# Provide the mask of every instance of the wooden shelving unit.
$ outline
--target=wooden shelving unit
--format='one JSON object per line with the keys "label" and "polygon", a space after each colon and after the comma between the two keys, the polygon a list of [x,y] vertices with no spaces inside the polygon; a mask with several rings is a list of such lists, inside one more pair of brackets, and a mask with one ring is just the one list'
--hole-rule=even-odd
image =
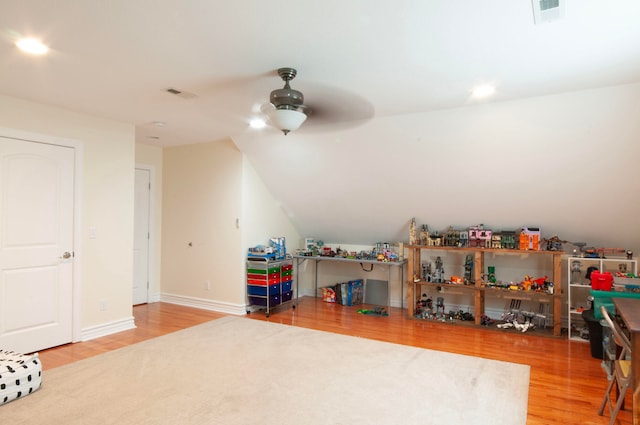
{"label": "wooden shelving unit", "polygon": [[[408,251],[407,260],[408,258],[407,304],[409,317],[414,318],[416,302],[421,294],[421,285],[454,287],[473,292],[475,318],[475,324],[480,325],[481,317],[484,313],[485,307],[485,298],[487,294],[498,297],[520,299],[531,299],[542,298],[551,300],[553,311],[553,336],[561,336],[562,295],[563,291],[561,266],[562,262],[562,257],[565,253],[561,251],[544,251],[477,248],[462,248],[416,245],[405,245]],[[516,257],[519,256],[540,255],[551,257],[552,265],[552,280],[554,284],[554,293],[550,294],[531,291],[513,291],[505,289],[483,287],[482,275],[485,268],[485,257],[486,253],[497,253]],[[422,281],[414,282],[413,277],[421,275],[421,255],[423,251],[447,251],[474,256],[474,284],[469,285],[459,284],[449,284],[426,282]]]}

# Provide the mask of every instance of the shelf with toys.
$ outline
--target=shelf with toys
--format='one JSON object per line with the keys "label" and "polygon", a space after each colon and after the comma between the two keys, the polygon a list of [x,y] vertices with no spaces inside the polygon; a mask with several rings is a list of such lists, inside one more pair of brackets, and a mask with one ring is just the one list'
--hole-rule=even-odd
{"label": "shelf with toys", "polygon": [[[509,245],[498,245],[497,239],[492,237],[492,231],[486,231],[480,226],[474,226],[467,232],[458,232],[463,236],[463,240],[458,239],[453,246],[442,245],[452,241],[446,239],[447,232],[442,240],[434,242],[423,227],[418,239],[415,230],[411,230],[409,244],[404,247],[408,250],[407,259],[408,263],[407,302],[408,314],[410,318],[423,317],[422,307],[429,302],[427,311],[442,314],[441,309],[442,297],[437,297],[437,303],[423,295],[434,289],[445,296],[449,292],[470,296],[475,315],[473,319],[476,325],[486,324],[494,321],[485,315],[485,304],[488,298],[503,299],[519,309],[521,301],[525,300],[548,308],[544,315],[539,311],[534,312],[522,311],[530,324],[536,319],[546,327],[548,314],[553,316],[552,328],[554,336],[561,336],[562,292],[562,275],[561,270],[563,250],[539,250],[541,241],[538,228],[535,238],[531,238],[524,230],[520,232],[527,238],[527,242],[535,240],[535,244],[520,243],[523,238],[516,232],[509,232],[505,240]],[[536,265],[543,265],[544,269],[550,271],[551,279],[546,277],[534,279],[527,276],[520,282],[502,285],[492,272],[493,267],[486,268],[487,259],[499,259],[508,262],[519,257],[520,262],[532,261]],[[461,276],[451,276],[445,275],[441,257],[452,257],[458,254],[464,257],[457,261],[447,258],[448,262],[456,263],[455,270],[460,271]],[[423,262],[423,254],[435,256],[434,267],[429,261]],[[485,237],[483,241],[478,240],[478,236]]]}
{"label": "shelf with toys", "polygon": [[569,333],[569,339],[588,342],[590,340],[582,336],[589,334],[584,331],[587,327],[582,315],[583,311],[592,307],[593,303],[591,278],[594,271],[600,273],[611,273],[612,280],[610,289],[619,293],[626,291],[639,291],[632,283],[640,281],[637,277],[637,259],[633,258],[631,252],[626,252],[624,257],[614,257],[602,258],[593,253],[590,257],[587,251],[583,257],[573,256],[567,258],[567,294],[568,312],[567,317]]}
{"label": "shelf with toys", "polygon": [[[473,303],[475,314],[474,322],[481,325],[485,312],[485,304],[487,296],[499,298],[522,300],[532,300],[550,304],[553,311],[553,334],[558,337],[561,333],[562,289],[561,258],[564,253],[560,251],[527,251],[492,248],[477,248],[463,247],[459,248],[418,245],[407,245],[409,275],[414,277],[407,283],[408,287],[407,304],[409,317],[416,317],[416,306],[422,295],[424,287],[447,291],[467,292],[473,295]],[[543,256],[551,258],[553,274],[551,283],[545,279],[547,287],[534,288],[533,283],[527,289],[523,288],[521,283],[505,288],[494,286],[487,276],[483,273],[486,254],[492,254],[512,256]],[[459,253],[473,258],[473,275],[471,279],[461,281],[464,283],[451,283],[450,279],[434,282],[423,279],[421,273],[423,251]]]}

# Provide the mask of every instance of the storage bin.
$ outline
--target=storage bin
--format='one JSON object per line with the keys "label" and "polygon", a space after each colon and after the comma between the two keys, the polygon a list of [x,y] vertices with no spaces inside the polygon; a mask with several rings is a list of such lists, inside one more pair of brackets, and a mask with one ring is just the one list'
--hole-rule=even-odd
{"label": "storage bin", "polygon": [[[267,307],[267,297],[248,296],[251,305]],[[281,303],[281,298],[279,294],[277,295],[273,295],[269,296],[269,308],[275,307]]]}
{"label": "storage bin", "polygon": [[283,302],[291,301],[293,296],[293,291],[286,291],[288,292],[283,292],[281,298],[281,302],[285,303]]}
{"label": "storage bin", "polygon": [[282,285],[282,292],[287,292],[292,290],[292,281],[284,281],[286,282],[282,282],[281,287]]}
{"label": "storage bin", "polygon": [[612,286],[613,279],[613,275],[609,272],[605,272],[601,273],[596,271],[593,271],[590,276],[591,282],[592,290],[610,291]]}
{"label": "storage bin", "polygon": [[248,295],[266,296],[267,295],[278,295],[280,292],[280,284],[268,285],[270,286],[262,285],[248,285],[247,287]]}
{"label": "storage bin", "polygon": [[274,279],[268,279],[262,278],[264,279],[247,279],[247,283],[250,285],[264,285],[262,286],[271,285],[275,285],[276,283],[280,283],[280,278]]}

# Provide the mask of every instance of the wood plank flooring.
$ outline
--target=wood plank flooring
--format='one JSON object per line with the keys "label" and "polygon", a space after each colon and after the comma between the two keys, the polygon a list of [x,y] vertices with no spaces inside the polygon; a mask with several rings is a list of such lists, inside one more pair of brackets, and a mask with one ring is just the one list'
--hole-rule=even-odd
{"label": "wood plank flooring", "polygon": [[[427,321],[413,320],[406,317],[406,310],[392,308],[388,317],[378,317],[356,313],[359,308],[323,303],[317,298],[301,298],[296,309],[286,308],[274,310],[268,319],[263,312],[254,312],[246,317],[256,320],[262,320],[401,344],[529,365],[531,369],[527,425],[556,424],[608,424],[609,419],[607,411],[603,417],[598,417],[597,411],[608,382],[600,361],[591,357],[589,344],[565,339],[535,336],[535,331],[525,334]],[[81,343],[66,345],[39,352],[45,370],[211,320],[224,316],[220,313],[163,303],[134,306],[136,329]],[[632,424],[630,411],[620,411],[619,424]],[[631,397],[628,395],[625,405],[631,407]],[[429,423],[429,412],[425,410],[425,423]],[[433,384],[447,386],[452,383],[442,382]],[[491,394],[486,394],[487,403],[491,403]],[[407,391],[411,391],[411,383],[407,382]]]}

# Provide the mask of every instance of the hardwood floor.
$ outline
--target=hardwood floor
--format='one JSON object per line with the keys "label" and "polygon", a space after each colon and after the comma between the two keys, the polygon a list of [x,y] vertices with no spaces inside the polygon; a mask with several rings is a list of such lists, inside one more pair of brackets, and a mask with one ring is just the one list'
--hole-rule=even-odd
{"label": "hardwood floor", "polygon": [[[526,334],[475,327],[407,319],[405,310],[392,308],[388,317],[378,317],[356,313],[358,308],[324,303],[317,299],[305,297],[300,300],[296,309],[284,308],[273,311],[268,319],[261,311],[246,316],[251,319],[262,320],[407,345],[529,365],[531,368],[527,424],[609,424],[608,411],[603,418],[596,414],[608,382],[600,361],[591,357],[589,344],[565,339],[535,336],[535,331]],[[39,352],[45,370],[211,320],[224,316],[220,313],[163,303],[134,306],[137,329],[81,343],[66,345]],[[619,424],[632,424],[630,411],[620,411]],[[429,412],[425,411],[425,423],[429,422]],[[491,394],[486,394],[487,403],[491,403]],[[631,407],[631,396],[624,403]],[[411,391],[411,383],[407,382],[407,391]],[[446,381],[434,385],[449,385]]]}
{"label": "hardwood floor", "polygon": [[39,352],[40,357],[44,371],[59,366],[123,347],[169,333],[196,325],[225,316],[226,314],[165,303],[153,303],[136,306],[132,309],[135,320],[136,328],[130,330],[84,342],[59,346]]}

